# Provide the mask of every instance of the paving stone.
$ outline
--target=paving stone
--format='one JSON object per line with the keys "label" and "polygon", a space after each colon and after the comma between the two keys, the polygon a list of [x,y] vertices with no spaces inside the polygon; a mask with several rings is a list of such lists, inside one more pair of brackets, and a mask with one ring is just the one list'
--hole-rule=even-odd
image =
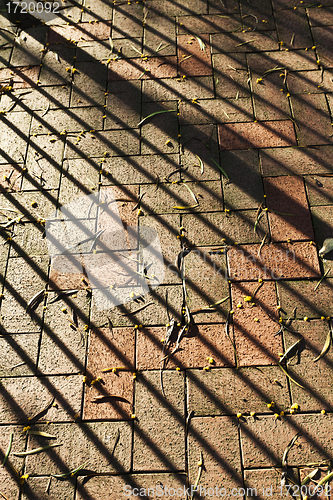
{"label": "paving stone", "polygon": [[211,36],[212,52],[219,54],[220,52],[224,52],[228,54],[236,52],[250,52],[248,53],[274,50],[278,50],[279,46],[276,34],[276,31],[260,32],[246,32],[238,31],[230,34],[219,32]]}
{"label": "paving stone", "polygon": [[235,53],[231,55],[227,54],[212,54],[212,60],[214,71],[216,97],[223,98],[250,97],[249,78],[245,56],[244,54]]}
{"label": "paving stone", "polygon": [[268,412],[267,403],[274,401],[278,410],[284,409],[289,403],[289,396],[287,380],[279,367],[271,366],[266,366],[259,369],[254,367],[235,370],[230,368],[214,369],[208,372],[196,370],[187,371],[188,382],[188,411],[194,411],[196,416],[223,415],[230,415],[240,413],[247,415],[251,412],[261,413]]}
{"label": "paving stone", "polygon": [[[62,421],[73,421],[75,415],[80,415],[81,411],[82,387],[81,376],[75,375],[70,376],[44,377],[26,377],[2,378],[1,382],[3,398],[0,404],[0,417],[2,423],[25,423],[30,419],[39,416],[38,420],[51,422]],[[53,397],[56,404],[52,406]],[[39,474],[36,470],[32,472]]]}
{"label": "paving stone", "polygon": [[331,70],[326,70],[322,75],[322,72],[318,70],[314,70],[312,71],[302,71],[288,74],[287,79],[288,89],[291,94],[309,94],[331,92],[333,91],[333,87],[332,78],[333,75]]}
{"label": "paving stone", "polygon": [[6,80],[12,80],[13,89],[36,87],[37,82],[40,70],[40,66],[23,66],[25,67],[11,68],[4,68],[0,70],[0,75],[1,81]]}
{"label": "paving stone", "polygon": [[209,37],[204,35],[203,34],[200,38],[206,48],[201,49],[197,39],[188,35],[177,35],[178,70],[181,75],[192,76],[203,76],[212,75],[211,49],[209,43]]}
{"label": "paving stone", "polygon": [[2,491],[5,494],[11,495],[10,498],[19,498],[14,496],[14,493],[18,493],[17,477],[14,472],[8,466],[8,462],[20,473],[22,473],[24,466],[24,458],[15,456],[13,453],[21,452],[25,450],[25,443],[26,439],[21,426],[11,425],[3,425],[2,429],[0,445],[2,461],[6,453],[10,439],[11,433],[13,438],[12,445],[12,453],[7,463],[7,467],[2,467],[0,475]]}
{"label": "paving stone", "polygon": [[[77,42],[76,47],[76,62],[89,61],[97,61],[95,60],[103,61],[107,61],[110,57],[110,44],[109,40],[93,40],[89,41],[81,41]],[[137,53],[133,50],[132,57],[137,57]],[[136,41],[134,38],[133,45],[136,45]],[[122,49],[124,57],[124,46]],[[86,15],[90,15],[89,13]]]}
{"label": "paving stone", "polygon": [[9,494],[13,500],[17,500],[19,498],[20,492],[20,486],[18,478],[14,475],[15,474],[7,469],[3,468],[2,468],[0,472],[0,478],[2,486],[2,490],[3,494],[9,497]]}
{"label": "paving stone", "polygon": [[109,5],[100,0],[89,0],[89,4],[91,12],[91,15],[86,9],[82,15],[82,21],[85,22],[93,20],[94,21],[99,18],[105,20],[112,20],[113,9],[113,5]]}
{"label": "paving stone", "polygon": [[223,99],[209,99],[205,100],[203,99],[194,103],[186,102],[182,102],[179,107],[180,117],[180,124],[194,124],[217,123],[240,122],[253,121],[252,101],[247,98],[245,99],[231,99],[227,100]]}
{"label": "paving stone", "polygon": [[84,289],[89,286],[89,279],[83,271],[83,259],[76,255],[66,258],[62,255],[56,255],[51,257],[51,261],[48,288],[50,290],[63,290]]}
{"label": "paving stone", "polygon": [[237,149],[260,148],[295,145],[295,134],[293,124],[289,121],[268,121],[257,123],[250,123],[224,124],[218,126],[220,149],[224,150]]}
{"label": "paving stone", "polygon": [[23,165],[21,165],[14,163],[16,164],[8,164],[0,165],[0,193],[20,191],[20,187],[22,182],[22,176],[21,174]]}
{"label": "paving stone", "polygon": [[[133,413],[134,382],[132,373],[122,371],[116,374],[112,373],[105,374],[101,373],[102,381],[97,383],[90,387],[86,386],[84,403],[83,418],[87,420],[130,420]],[[98,401],[98,399],[106,395],[106,399]],[[109,394],[113,396],[108,398]]]}
{"label": "paving stone", "polygon": [[[113,50],[113,57],[111,57],[111,60],[127,59],[138,58],[138,53],[141,54],[142,50],[143,38],[124,38],[116,39]],[[108,49],[108,56],[103,58],[108,60],[105,62],[109,64],[111,55],[112,55]],[[163,50],[161,55],[167,55]],[[108,48],[110,43],[107,43]]]}
{"label": "paving stone", "polygon": [[[60,206],[70,202],[74,199],[89,195],[98,187],[99,175],[98,171],[91,164],[86,161],[85,163],[73,162],[67,161],[64,165],[62,174],[61,185],[58,199]],[[81,216],[82,217],[86,216],[83,212]]]}
{"label": "paving stone", "polygon": [[[299,145],[302,146],[326,144],[330,144],[332,140],[331,134],[332,130],[331,119],[329,113],[325,96],[321,94],[313,94],[311,95],[304,95],[300,96],[296,95],[291,96],[291,102],[294,118],[298,126],[296,129],[296,133]],[[320,128],[318,127],[318,123],[320,123]]]}
{"label": "paving stone", "polygon": [[314,27],[311,29],[314,41],[316,48],[316,52],[318,55],[319,60],[322,60],[326,67],[332,67],[331,57],[333,40],[332,38],[332,34],[331,30],[329,26],[323,26],[321,27]]}
{"label": "paving stone", "polygon": [[75,62],[75,49],[62,44],[49,44],[48,50],[44,55],[42,62],[42,65],[39,78],[42,85],[64,85],[72,82],[72,68]]}
{"label": "paving stone", "polygon": [[[107,158],[103,164],[102,185],[125,184],[148,184],[153,183],[157,188],[157,177],[162,180],[177,169],[179,168],[179,154],[165,154],[163,155],[149,155],[118,157]],[[179,180],[179,175],[174,174],[174,178]]]}
{"label": "paving stone", "polygon": [[312,7],[314,8],[308,8],[307,11],[309,18],[310,26],[314,26],[333,25],[333,11],[332,7],[328,7],[324,8]]}
{"label": "paving stone", "polygon": [[[221,176],[221,172],[217,165],[221,164],[220,163],[217,136],[216,125],[211,124],[209,125],[183,125],[180,129],[182,139],[181,156],[181,164],[183,169],[181,174],[183,179],[192,181],[215,180],[220,180]],[[203,174],[200,166],[199,157],[204,165],[204,169]]]}
{"label": "paving stone", "polygon": [[303,8],[296,2],[298,1],[290,0],[273,0],[273,10],[276,11],[286,9],[293,9],[294,7],[299,8]]}
{"label": "paving stone", "polygon": [[50,26],[48,33],[48,40],[47,40],[49,44],[58,43],[62,43],[64,44],[69,41],[73,41],[78,42],[81,40],[108,40],[110,35],[111,23],[109,20],[109,22],[83,23],[78,23],[74,26]]}
{"label": "paving stone", "polygon": [[274,14],[277,31],[280,41],[283,41],[283,47],[291,49],[298,49],[312,46],[312,38],[309,26],[306,12],[302,9],[289,10],[287,15],[283,10],[277,11]]}
{"label": "paving stone", "polygon": [[0,156],[0,163],[21,162],[22,160],[22,155],[25,156],[28,141],[28,137],[31,120],[31,115],[25,111],[23,112],[12,113],[9,120],[6,115],[1,115],[0,134],[0,139],[2,146]]}
{"label": "paving stone", "polygon": [[282,66],[289,71],[301,71],[314,69],[318,69],[316,61],[316,57],[314,51],[295,50],[289,51],[282,50],[280,51],[263,52],[259,54],[247,54],[246,57],[250,70],[256,73],[264,74],[268,70],[270,70],[276,66],[280,67]]}
{"label": "paving stone", "polygon": [[120,308],[98,310],[94,302],[92,303],[91,314],[91,322],[93,326],[99,327],[108,325],[108,317],[112,322],[113,326],[129,326],[139,324],[146,326],[151,325],[164,325],[168,322],[167,307],[168,306],[169,314],[174,317],[177,322],[181,320],[181,311],[183,300],[181,287],[177,285],[161,286],[145,295],[145,303],[153,302],[153,304],[137,313],[130,316],[123,316],[122,314],[134,311],[138,308],[138,304],[132,300]]}
{"label": "paving stone", "polygon": [[19,43],[16,43],[14,47],[10,62],[11,66],[17,67],[30,65],[32,66],[40,64],[43,56],[42,50],[46,41],[46,35],[47,33],[45,27],[41,26],[42,27],[31,28],[20,33],[18,37]]}
{"label": "paving stone", "polygon": [[155,55],[157,50],[159,55],[176,55],[176,31],[175,20],[172,18],[168,18],[163,14],[154,13],[149,9],[145,23],[143,45],[143,53],[146,55]]}
{"label": "paving stone", "polygon": [[26,90],[22,91],[19,89],[9,95],[3,95],[1,101],[2,108],[8,108],[13,104],[13,100],[11,96],[13,96],[14,100],[19,98],[23,99],[23,104],[20,104],[18,100],[15,108],[13,108],[12,112],[20,111],[27,107],[31,110],[43,110],[45,111],[48,106],[52,109],[68,107],[70,94],[70,87],[57,86],[43,87],[39,86],[37,89],[33,89],[28,94]]}
{"label": "paving stone", "polygon": [[[195,497],[198,498],[201,496],[205,498],[208,492],[210,498],[218,498],[218,496],[231,495],[232,488],[238,488],[242,485],[240,452],[236,419],[228,417],[199,417],[197,418],[192,418],[188,438],[188,453],[189,483],[194,486],[198,471],[198,462],[201,450],[205,466],[205,473],[202,477],[200,483],[200,487]],[[218,495],[214,495],[217,489]]]}
{"label": "paving stone", "polygon": [[87,133],[85,136],[81,136],[80,141],[74,138],[68,137],[65,155],[68,158],[80,158],[101,157],[106,158],[108,155],[113,156],[123,156],[139,154],[140,143],[139,140],[139,134],[137,129],[133,130],[109,130],[98,132]]}
{"label": "paving stone", "polygon": [[256,211],[249,210],[243,211],[239,210],[228,214],[218,213],[195,215],[188,214],[184,215],[182,223],[186,230],[187,237],[193,246],[212,245],[220,245],[226,241],[229,244],[239,244],[261,242],[263,237],[268,231],[267,219],[261,218],[261,223],[257,230],[258,234],[254,233],[253,229],[256,219]]}
{"label": "paving stone", "polygon": [[241,3],[241,9],[242,21],[244,28],[250,28],[254,30],[275,30],[275,24],[271,4],[262,0],[255,5],[251,5],[246,1]]}
{"label": "paving stone", "polygon": [[332,234],[333,220],[333,215],[332,206],[324,206],[322,207],[315,207],[311,209],[312,218],[314,227],[315,235],[315,240],[319,248],[321,248],[325,239],[330,238]]}
{"label": "paving stone", "polygon": [[162,281],[163,284],[180,283],[180,278],[179,273],[175,267],[175,262],[181,249],[180,238],[177,239],[181,226],[180,219],[180,215],[176,214],[165,214],[156,216],[155,214],[151,216],[140,217],[139,223],[141,228],[151,228],[155,230],[158,236],[164,263],[164,267],[165,275]]}
{"label": "paving stone", "polygon": [[168,495],[176,490],[179,494],[186,492],[186,478],[184,474],[170,474],[166,473],[150,474],[147,473],[143,474],[136,474],[108,477],[107,476],[101,477],[83,477],[81,482],[80,478],[78,479],[77,490],[75,500],[82,500],[86,499],[88,494],[90,499],[99,500],[118,500],[123,495],[133,495],[138,493],[142,496],[147,494],[160,495]]}
{"label": "paving stone", "polygon": [[[37,361],[40,337],[40,333],[28,333],[30,334],[6,335],[0,337],[0,343],[2,355],[2,364],[0,368],[0,377],[9,377],[29,375],[33,374]],[[24,361],[27,356],[29,359],[29,365]]]}
{"label": "paving stone", "polygon": [[231,32],[240,27],[241,23],[239,13],[232,13],[228,16],[222,17],[215,14],[196,16],[182,16],[178,17],[177,32],[180,34],[185,34],[189,33],[195,35],[205,33],[209,34],[218,33],[222,31]]}
{"label": "paving stone", "polygon": [[32,223],[22,223],[16,226],[14,242],[11,247],[10,252],[10,256],[13,257],[21,256],[22,257],[26,256],[28,250],[29,256],[48,255],[48,251],[47,242],[45,238],[45,229],[43,225],[36,223]]}
{"label": "paving stone", "polygon": [[[244,486],[246,490],[248,499],[254,496],[259,500],[263,500],[268,493],[273,500],[289,494],[287,492],[288,486],[282,485],[280,480],[282,472],[282,470],[275,468],[273,469],[252,469],[244,471]],[[288,477],[296,481],[293,483],[297,485],[298,477],[297,469],[292,469],[288,467]]]}
{"label": "paving stone", "polygon": [[137,368],[139,371],[144,370],[159,369],[161,366],[161,359],[168,354],[170,355],[165,364],[164,369],[173,369],[177,367],[183,369],[205,367],[209,364],[207,358],[213,358],[214,362],[211,367],[230,366],[234,366],[234,353],[229,339],[221,334],[224,328],[224,324],[208,325],[191,325],[190,332],[181,340],[180,349],[171,355],[176,345],[177,337],[181,327],[177,327],[175,335],[171,338],[171,346],[164,349],[161,340],[165,337],[166,327],[153,327],[140,329],[137,333],[136,352]]}
{"label": "paving stone", "polygon": [[[85,326],[88,322],[89,314],[89,298],[85,291],[79,291],[76,296],[69,296],[70,304],[67,305],[65,301],[60,300],[53,303],[48,302],[44,318],[45,327],[42,334],[39,356],[38,367],[39,371],[45,374],[81,373],[84,371],[87,340],[87,336]],[[75,313],[71,313],[74,309]]]}
{"label": "paving stone", "polygon": [[[60,474],[74,469],[85,464],[89,456],[89,463],[88,467],[97,473],[128,472],[130,465],[131,435],[132,431],[129,424],[125,422],[97,422],[95,423],[82,423],[43,425],[37,425],[38,430],[50,433],[56,436],[58,442],[62,443],[61,447],[46,452],[42,454],[29,456],[26,462],[26,473],[39,475]],[[31,450],[45,443],[39,437],[29,435],[28,446]]]}
{"label": "paving stone", "polygon": [[199,77],[181,78],[172,79],[146,80],[143,82],[142,91],[142,98],[143,102],[148,102],[163,101],[181,99],[185,100],[188,99],[208,99],[214,97],[214,93],[213,78],[209,76]]}
{"label": "paving stone", "polygon": [[93,379],[99,376],[105,377],[105,375],[100,371],[109,368],[121,367],[133,372],[135,369],[135,332],[133,328],[114,328],[111,330],[107,328],[94,329],[90,332],[89,349],[87,364],[87,370]]}
{"label": "paving stone", "polygon": [[295,446],[289,451],[288,458],[288,466],[300,465],[311,462],[319,462],[330,455],[330,438],[326,438],[332,427],[332,416],[308,414],[310,415],[293,415],[276,421],[274,416],[266,417],[259,417],[252,420],[248,419],[245,425],[241,423],[241,443],[243,452],[244,468],[265,467],[280,465],[284,450],[290,441],[297,432],[301,432],[301,436],[297,440],[300,446]]}
{"label": "paving stone", "polygon": [[141,105],[141,82],[131,81],[133,82],[109,82],[108,87],[108,94],[106,102],[106,110],[105,129],[112,129],[135,128],[140,121]]}
{"label": "paving stone", "polygon": [[45,287],[46,280],[39,275],[47,272],[48,259],[45,257],[30,257],[28,261],[21,257],[9,259],[4,290],[4,298],[1,304],[1,313],[2,319],[1,332],[7,333],[39,332],[41,328],[42,316],[42,306],[41,304],[34,310],[30,314],[26,312],[27,305],[33,296]]}
{"label": "paving stone", "polygon": [[76,65],[77,73],[74,74],[74,80],[71,97],[71,107],[78,106],[104,106],[107,77],[107,67],[97,62],[86,61],[88,62],[78,62]]}
{"label": "paving stone", "polygon": [[0,36],[0,41],[2,46],[11,45],[11,49],[13,47],[15,38],[16,30],[11,32],[12,31],[8,31],[2,30],[2,32]]}
{"label": "paving stone", "polygon": [[[235,345],[238,359],[239,366],[275,365],[278,361],[278,354],[282,349],[281,337],[273,335],[279,330],[275,286],[274,282],[265,282],[258,290],[255,295],[254,306],[244,301],[244,297],[253,296],[255,289],[259,286],[255,283],[248,284],[244,283],[239,284],[235,283],[231,284],[233,317]],[[242,304],[242,307],[237,307],[237,304]]]}
{"label": "paving stone", "polygon": [[[103,117],[104,108],[98,107],[77,107],[65,110],[50,110],[47,114],[47,121],[41,116],[44,112],[37,111],[34,116],[31,128],[31,133],[59,133],[64,131],[69,132],[81,132],[82,130],[87,131],[91,129],[103,129]],[[40,123],[43,127],[37,127]]]}
{"label": "paving stone", "polygon": [[52,480],[49,486],[49,477],[32,477],[30,476],[23,486],[22,496],[22,500],[28,500],[31,498],[43,498],[47,488],[47,493],[49,500],[72,500],[74,496],[75,492],[75,486],[73,481],[66,481]]}
{"label": "paving stone", "polygon": [[[267,177],[263,180],[265,192],[267,197],[267,205],[269,213],[270,230],[273,241],[298,240],[308,240],[314,237],[311,218],[303,180],[301,177],[291,176],[283,176],[279,177]],[[297,190],[297,197],[295,195]]]}
{"label": "paving stone", "polygon": [[136,80],[140,78],[142,80],[164,78],[172,78],[177,76],[177,61],[175,56],[167,56],[165,57],[152,57],[145,61],[141,58],[126,60],[112,60],[109,65],[108,81],[131,80]]}
{"label": "paving stone", "polygon": [[196,15],[207,14],[207,5],[205,1],[199,0],[193,0],[190,6],[177,3],[171,3],[166,0],[147,0],[146,7],[151,10],[155,13],[159,13],[169,17],[189,15]]}
{"label": "paving stone", "polygon": [[228,253],[228,259],[231,279],[244,281],[258,279],[273,280],[299,278],[319,277],[320,271],[316,248],[308,242],[300,243],[278,244],[271,244],[262,248],[260,252],[260,258],[258,257],[259,245],[249,245],[242,247],[232,247]]}
{"label": "paving stone", "polygon": [[255,118],[260,121],[267,120],[283,120],[285,117],[290,115],[290,110],[289,101],[286,92],[286,88],[280,75],[284,75],[284,73],[274,72],[269,74],[262,79],[260,73],[252,73],[252,87],[254,102]]}
{"label": "paving stone", "polygon": [[124,3],[119,5],[115,5],[114,10],[113,18],[112,35],[112,39],[123,38],[138,37],[142,37],[143,33],[143,18],[144,14],[143,9],[143,5],[134,3],[132,4],[126,4]]}
{"label": "paving stone", "polygon": [[225,151],[221,152],[221,164],[223,169],[229,177],[229,181],[223,175],[223,196],[225,205],[227,209],[232,210],[253,209],[257,208],[263,199],[263,190],[261,178],[259,171],[259,163],[258,152],[253,150]]}
{"label": "paving stone", "polygon": [[303,319],[304,317],[313,318],[319,318],[322,316],[328,317],[333,315],[332,307],[329,299],[332,287],[332,278],[324,279],[319,288],[315,292],[314,289],[318,281],[318,280],[313,282],[301,281],[286,281],[278,282],[278,291],[279,301],[283,312],[287,317],[291,315],[295,307],[297,307],[296,314],[296,319]]}
{"label": "paving stone", "polygon": [[163,384],[166,397],[162,394],[160,383],[160,371],[142,372],[137,378],[135,383],[136,397],[135,410],[136,420],[134,427],[133,466],[134,471],[145,470],[185,470],[184,412],[185,408],[184,393],[184,373],[165,371],[163,375]]}
{"label": "paving stone", "polygon": [[[145,194],[144,203],[144,211],[148,214],[173,213],[197,211],[201,212],[212,211],[220,211],[223,207],[221,181],[204,181],[199,183],[187,183],[185,187],[181,184],[160,184],[158,190],[152,185],[145,186],[144,190]],[[199,201],[199,207],[191,208],[196,204],[191,193],[186,188],[187,185]],[[179,210],[179,206],[189,208],[186,210]]]}
{"label": "paving stone", "polygon": [[4,69],[2,68],[7,68],[9,65],[10,58],[12,53],[12,47],[8,47],[10,48],[3,48],[2,52],[2,56],[0,62],[0,70]]}
{"label": "paving stone", "polygon": [[[0,196],[1,205],[4,211],[14,212],[20,215],[25,222],[30,221],[43,223],[41,218],[46,218],[52,210],[54,211],[56,203],[56,196],[51,192],[47,191],[43,192],[35,191],[29,191],[31,192],[8,193],[6,195],[2,194]],[[6,223],[9,219],[1,214],[0,220]]]}
{"label": "paving stone", "polygon": [[286,350],[303,336],[304,342],[298,356],[294,360],[288,363],[288,371],[294,379],[298,381],[306,389],[298,387],[295,383],[290,385],[292,398],[292,402],[298,404],[301,410],[314,411],[328,410],[333,407],[331,385],[332,387],[332,377],[331,372],[333,359],[330,351],[323,357],[314,363],[314,360],[320,355],[330,330],[329,322],[319,320],[314,320],[310,322],[298,321],[292,322],[293,332],[286,331],[284,332]]}
{"label": "paving stone", "polygon": [[59,187],[61,174],[61,166],[64,150],[64,140],[58,140],[50,142],[50,136],[46,135],[37,135],[30,138],[26,161],[26,165],[28,172],[24,175],[22,183],[22,191],[41,189],[58,189]]}
{"label": "paving stone", "polygon": [[319,175],[315,177],[309,176],[305,176],[305,182],[308,200],[309,200],[309,206],[332,205],[333,203],[332,193],[333,183],[333,178]]}
{"label": "paving stone", "polygon": [[57,25],[55,26],[62,25],[80,23],[82,15],[82,11],[79,7],[83,3],[82,1],[78,2],[78,3],[76,7],[72,6],[67,6],[66,10],[65,11],[61,17],[59,15],[53,16],[52,17],[52,18],[47,20],[45,24],[48,26]]}
{"label": "paving stone", "polygon": [[[178,119],[176,113],[164,113],[153,117],[141,126],[141,136],[142,140],[141,147],[141,154],[177,153],[179,149]],[[171,110],[177,111],[177,106],[176,102],[168,101],[169,102],[149,103],[145,103],[142,110],[142,116],[145,117],[158,111]]]}
{"label": "paving stone", "polygon": [[[184,263],[186,284],[187,302],[189,308],[197,323],[218,322],[225,321],[229,308],[229,302],[228,297],[229,291],[227,279],[228,275],[225,258],[222,252],[218,249],[207,247],[197,248],[192,249],[191,253],[187,255]],[[212,305],[223,299],[227,299],[213,308]]]}
{"label": "paving stone", "polygon": [[263,176],[294,175],[331,173],[331,164],[333,157],[333,146],[317,146],[312,148],[295,147],[291,148],[272,148],[265,150],[259,152],[261,163],[262,172]]}

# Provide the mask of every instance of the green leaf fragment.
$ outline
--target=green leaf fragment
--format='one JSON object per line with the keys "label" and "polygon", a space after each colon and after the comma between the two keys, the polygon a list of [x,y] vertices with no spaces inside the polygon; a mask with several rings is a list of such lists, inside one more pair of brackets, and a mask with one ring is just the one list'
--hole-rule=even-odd
{"label": "green leaf fragment", "polygon": [[11,433],[8,447],[6,453],[4,457],[3,464],[4,467],[6,463],[11,450],[13,439],[13,433]]}
{"label": "green leaf fragment", "polygon": [[321,278],[316,285],[314,289],[314,291],[316,291],[324,279],[328,274],[329,273],[331,268],[329,267]]}
{"label": "green leaf fragment", "polygon": [[198,159],[201,172],[202,175],[204,172],[204,164],[201,158],[197,155],[196,156]]}
{"label": "green leaf fragment", "polygon": [[140,121],[137,126],[140,126],[146,121],[150,118],[154,116],[159,114],[171,112],[175,112],[175,110],[168,109],[170,110],[163,110],[155,112],[147,116]]}
{"label": "green leaf fragment", "polygon": [[52,444],[41,447],[31,450],[23,452],[20,452],[12,453],[16,456],[23,457],[25,456],[37,454],[45,451],[51,448],[58,447],[62,446],[62,444],[58,444],[54,443],[55,444]]}
{"label": "green leaf fragment", "polygon": [[331,341],[331,330],[330,330],[327,335],[325,343],[323,348],[321,352],[313,361],[315,362],[317,361],[325,355],[328,351],[330,347]]}
{"label": "green leaf fragment", "polygon": [[312,471],[302,480],[301,485],[306,485],[310,480],[314,478],[319,471],[321,469],[317,468]]}
{"label": "green leaf fragment", "polygon": [[206,46],[202,40],[201,38],[196,36],[196,38],[199,44],[201,50],[204,51],[206,47]]}
{"label": "green leaf fragment", "polygon": [[279,362],[280,363],[284,362],[282,361],[287,361],[295,356],[298,352],[300,348],[302,343],[304,342],[304,338],[303,337],[296,342],[289,348],[287,350],[280,359]]}
{"label": "green leaf fragment", "polygon": [[72,470],[66,473],[55,475],[53,475],[50,477],[61,478],[69,476],[72,476],[76,474],[79,471],[84,468],[87,464],[87,462],[83,464],[75,469]]}
{"label": "green leaf fragment", "polygon": [[323,478],[319,481],[317,487],[316,486],[314,493],[318,488],[318,486],[324,485],[332,479],[333,479],[333,472],[331,472],[328,474]]}
{"label": "green leaf fragment", "polygon": [[226,173],[216,161],[212,158],[209,159],[219,168],[222,173],[226,178],[229,181],[230,180],[227,174]]}
{"label": "green leaf fragment", "polygon": [[282,466],[283,468],[287,467],[287,461],[288,453],[295,443],[297,439],[300,435],[300,433],[297,433],[291,440],[284,451],[282,459]]}
{"label": "green leaf fragment", "polygon": [[305,389],[305,387],[300,384],[287,372],[283,366],[279,363],[279,366],[283,373],[294,383],[298,386],[303,389]]}
{"label": "green leaf fragment", "polygon": [[56,436],[50,434],[42,431],[33,430],[29,430],[28,433],[28,434],[35,435],[47,438],[48,439],[56,439]]}
{"label": "green leaf fragment", "polygon": [[184,185],[188,190],[193,198],[196,204],[199,205],[199,202],[197,198],[189,186],[185,183],[184,184]]}
{"label": "green leaf fragment", "polygon": [[323,241],[323,246],[319,251],[319,255],[322,256],[328,253],[333,250],[333,238],[328,238]]}

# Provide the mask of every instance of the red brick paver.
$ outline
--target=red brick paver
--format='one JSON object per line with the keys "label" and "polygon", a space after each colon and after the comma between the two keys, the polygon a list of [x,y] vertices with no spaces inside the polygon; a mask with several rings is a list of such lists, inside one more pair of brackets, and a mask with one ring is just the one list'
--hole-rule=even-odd
{"label": "red brick paver", "polygon": [[[296,487],[310,473],[312,487],[329,472],[332,459],[332,289],[333,285],[332,254],[318,255],[325,240],[333,236],[332,51],[332,0],[310,5],[294,0],[191,0],[182,3],[165,0],[107,2],[91,0],[79,6],[64,6],[45,23],[23,13],[2,11],[0,22],[0,358],[0,461],[12,445],[7,461],[0,471],[0,496],[13,500],[37,498],[112,500],[123,498],[275,498],[289,495],[283,481]],[[288,478],[282,463],[288,448]],[[43,453],[30,453],[41,446]]]}
{"label": "red brick paver", "polygon": [[280,121],[274,122],[268,121],[270,122],[252,123],[228,124],[220,125],[218,126],[220,149],[225,150],[237,149],[260,148],[296,145],[293,124],[288,121]]}

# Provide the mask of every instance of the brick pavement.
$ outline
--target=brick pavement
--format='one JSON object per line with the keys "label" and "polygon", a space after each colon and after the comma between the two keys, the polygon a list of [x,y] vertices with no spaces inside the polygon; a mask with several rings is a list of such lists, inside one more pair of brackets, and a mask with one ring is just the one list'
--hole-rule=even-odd
{"label": "brick pavement", "polygon": [[[0,287],[0,461],[0,496],[8,500],[119,500],[123,498],[281,498],[293,484],[297,499],[300,482],[317,468],[307,487],[326,476],[332,457],[332,350],[321,354],[332,333],[332,254],[318,256],[325,239],[333,237],[333,143],[332,52],[333,0],[311,3],[295,0],[191,0],[182,3],[170,0],[63,2],[65,8],[44,23],[0,0]],[[286,468],[281,461],[287,446],[298,432],[299,436],[288,453]],[[279,364],[280,356],[291,348],[292,352]],[[35,455],[28,451],[47,446]]]}

